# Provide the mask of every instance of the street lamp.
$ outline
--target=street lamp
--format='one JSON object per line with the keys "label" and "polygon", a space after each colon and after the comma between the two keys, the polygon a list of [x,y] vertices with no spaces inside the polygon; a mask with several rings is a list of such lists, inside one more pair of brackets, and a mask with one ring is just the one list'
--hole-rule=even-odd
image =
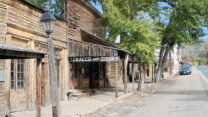
{"label": "street lamp", "polygon": [[40,21],[41,23],[45,32],[45,34],[46,32],[48,36],[52,33],[53,33],[55,26],[56,19],[53,14],[52,14],[48,11],[47,11],[41,16]]}
{"label": "street lamp", "polygon": [[40,21],[42,25],[43,29],[48,36],[48,42],[47,40],[48,46],[48,55],[49,71],[51,91],[51,97],[52,105],[53,117],[60,117],[60,110],[59,95],[58,95],[59,93],[57,81],[57,70],[55,64],[54,49],[53,42],[50,35],[54,32],[55,25],[56,21],[56,19],[53,14],[52,14],[48,11],[47,11],[41,16]]}

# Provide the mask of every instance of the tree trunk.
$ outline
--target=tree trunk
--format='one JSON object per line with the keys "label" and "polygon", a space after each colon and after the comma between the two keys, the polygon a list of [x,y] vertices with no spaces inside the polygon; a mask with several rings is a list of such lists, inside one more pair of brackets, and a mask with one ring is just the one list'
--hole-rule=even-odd
{"label": "tree trunk", "polygon": [[158,67],[156,71],[155,78],[155,82],[159,82],[160,78],[161,68],[162,64],[163,56],[165,50],[166,49],[162,46],[160,50],[159,57],[159,59],[158,64],[159,62]]}
{"label": "tree trunk", "polygon": [[131,19],[134,19],[135,16],[134,11],[133,1],[134,2],[133,0],[129,0],[129,3],[131,15]]}
{"label": "tree trunk", "polygon": [[161,78],[163,74],[163,70],[166,62],[167,60],[168,55],[170,50],[170,47],[168,47],[165,51],[164,55],[163,56],[162,62],[160,70],[161,71],[159,77],[160,75],[160,79]]}
{"label": "tree trunk", "polygon": [[142,65],[140,64],[139,64],[140,78],[140,80],[138,86],[138,90],[142,91],[144,86],[144,84],[145,72],[143,72],[144,73],[144,77],[142,77],[141,73],[142,75]]}

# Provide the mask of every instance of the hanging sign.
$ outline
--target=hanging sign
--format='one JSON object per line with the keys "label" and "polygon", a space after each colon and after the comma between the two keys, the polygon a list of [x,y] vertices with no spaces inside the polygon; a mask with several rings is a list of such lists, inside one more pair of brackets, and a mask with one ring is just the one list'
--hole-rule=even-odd
{"label": "hanging sign", "polygon": [[118,57],[70,57],[69,60],[70,58],[70,62],[119,62],[120,58]]}

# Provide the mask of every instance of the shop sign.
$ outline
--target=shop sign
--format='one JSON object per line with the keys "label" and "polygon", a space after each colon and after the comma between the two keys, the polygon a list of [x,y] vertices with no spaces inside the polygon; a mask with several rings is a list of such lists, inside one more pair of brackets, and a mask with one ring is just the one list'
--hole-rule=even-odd
{"label": "shop sign", "polygon": [[70,62],[117,62],[121,59],[118,57],[71,57],[70,60]]}

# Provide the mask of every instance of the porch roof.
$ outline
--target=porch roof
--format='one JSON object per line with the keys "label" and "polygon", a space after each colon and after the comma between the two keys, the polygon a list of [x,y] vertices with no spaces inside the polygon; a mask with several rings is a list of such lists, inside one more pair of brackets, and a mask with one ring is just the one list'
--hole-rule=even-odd
{"label": "porch roof", "polygon": [[0,59],[23,59],[38,58],[44,58],[44,56],[46,53],[46,52],[35,50],[27,48],[20,47],[6,44],[2,43],[0,43]]}
{"label": "porch roof", "polygon": [[103,39],[91,33],[81,29],[81,33],[86,36],[87,36],[96,41],[105,46],[116,48],[116,50],[126,53],[130,55],[131,53],[128,51],[120,48],[114,44]]}

